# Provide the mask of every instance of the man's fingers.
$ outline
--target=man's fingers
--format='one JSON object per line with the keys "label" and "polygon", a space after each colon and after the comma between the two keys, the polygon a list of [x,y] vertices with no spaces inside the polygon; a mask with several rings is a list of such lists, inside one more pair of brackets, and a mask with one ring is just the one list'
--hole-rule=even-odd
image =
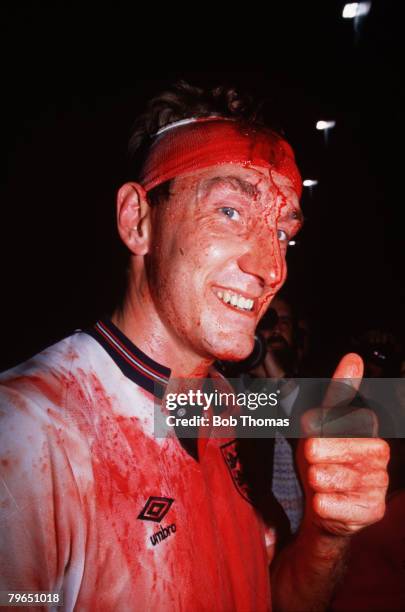
{"label": "man's fingers", "polygon": [[374,412],[366,408],[351,409],[341,405],[326,411],[322,408],[317,408],[306,411],[301,418],[301,427],[302,431],[305,436],[341,437],[376,437],[378,433],[378,420]]}
{"label": "man's fingers", "polygon": [[307,461],[311,464],[320,463],[359,464],[363,463],[365,468],[369,469],[378,465],[380,467],[386,467],[390,456],[389,446],[384,440],[377,438],[308,438],[304,444],[304,454]]}
{"label": "man's fingers", "polygon": [[386,489],[388,485],[388,475],[386,470],[381,468],[372,470],[357,470],[348,465],[334,464],[320,464],[316,465],[311,465],[308,471],[308,482],[313,491],[321,493],[332,493],[337,492],[354,493],[363,490],[370,490],[371,487],[375,488]]}
{"label": "man's fingers", "polygon": [[313,509],[320,518],[335,521],[340,521],[354,525],[371,524],[379,520],[384,516],[385,508],[385,494],[379,490],[371,492],[367,497],[364,493],[358,494],[316,493],[313,498]]}
{"label": "man's fingers", "polygon": [[364,368],[363,362],[360,356],[354,353],[349,353],[342,358],[335,371],[331,382],[328,388],[321,406],[326,410],[336,406],[348,405],[355,397],[361,384]]}

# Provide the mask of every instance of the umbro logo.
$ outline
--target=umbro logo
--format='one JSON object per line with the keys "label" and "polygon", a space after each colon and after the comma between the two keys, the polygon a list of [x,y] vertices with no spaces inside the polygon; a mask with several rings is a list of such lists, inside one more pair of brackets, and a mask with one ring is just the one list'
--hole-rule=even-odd
{"label": "umbro logo", "polygon": [[174,500],[174,499],[163,497],[150,496],[140,514],[138,515],[137,519],[157,522],[161,522],[168,512]]}
{"label": "umbro logo", "polygon": [[165,539],[172,534],[176,532],[176,526],[177,525],[173,524],[166,527],[164,527],[160,526],[160,530],[154,533],[150,538],[150,540],[153,546]]}

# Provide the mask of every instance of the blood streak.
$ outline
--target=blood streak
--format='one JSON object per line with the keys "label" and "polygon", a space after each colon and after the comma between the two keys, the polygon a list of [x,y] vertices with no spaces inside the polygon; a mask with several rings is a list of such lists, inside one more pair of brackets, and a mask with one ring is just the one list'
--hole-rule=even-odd
{"label": "blood streak", "polygon": [[[147,560],[148,552],[136,548],[142,540],[138,533],[146,528],[136,517],[149,495],[156,494],[145,470],[138,467],[146,455],[153,465],[160,460],[158,444],[141,431],[141,420],[134,416],[123,416],[116,413],[113,399],[95,374],[77,368],[74,373],[48,372],[14,379],[10,385],[22,390],[26,387],[36,388],[45,400],[45,420],[43,426],[48,431],[46,441],[51,436],[59,448],[63,448],[63,456],[69,457],[69,462],[80,468],[80,462],[85,458],[90,457],[93,479],[81,492],[80,511],[84,514],[88,538],[85,572],[80,600],[89,604],[89,609],[99,609],[98,601],[104,597],[95,586],[100,581],[107,585],[117,584],[130,572],[132,584],[138,579],[143,570],[140,563],[153,565],[153,559]],[[48,443],[44,441],[43,450],[37,462],[38,471],[44,479],[50,465]],[[66,496],[65,505],[76,500],[77,491],[67,485],[64,491]],[[84,434],[78,438],[74,433],[77,429]],[[105,563],[101,560],[114,558],[114,562]]]}

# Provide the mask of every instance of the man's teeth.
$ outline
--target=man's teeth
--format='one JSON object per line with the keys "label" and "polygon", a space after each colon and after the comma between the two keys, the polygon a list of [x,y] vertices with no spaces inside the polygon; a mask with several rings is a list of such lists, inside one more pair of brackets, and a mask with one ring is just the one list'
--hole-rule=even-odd
{"label": "man's teeth", "polygon": [[244,298],[243,296],[227,291],[217,291],[216,293],[219,298],[226,303],[230,303],[233,306],[245,310],[249,311],[253,309],[254,301],[253,299]]}

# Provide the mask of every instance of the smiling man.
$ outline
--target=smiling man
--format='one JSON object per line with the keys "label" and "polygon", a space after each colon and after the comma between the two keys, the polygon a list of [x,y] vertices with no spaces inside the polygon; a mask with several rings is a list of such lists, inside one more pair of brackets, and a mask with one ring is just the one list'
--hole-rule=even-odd
{"label": "smiling man", "polygon": [[[285,279],[285,255],[289,238],[296,233],[300,225],[300,214],[297,195],[289,184],[289,180],[275,172],[271,175],[258,165],[245,168],[226,163],[218,167],[194,170],[193,174],[175,179],[168,201],[150,210],[144,191],[140,185],[130,183],[121,188],[118,198],[120,235],[132,252],[142,254],[148,249],[143,279],[148,295],[148,308],[142,307],[142,318],[153,323],[160,343],[156,349],[152,341],[149,351],[156,356],[161,353],[163,336],[166,344],[165,350],[173,354],[172,370],[175,375],[192,377],[205,361],[207,368],[213,357],[239,359],[247,356],[252,351],[254,331],[258,320]],[[115,318],[121,327],[129,324],[128,333],[134,326],[132,322],[140,316],[132,311],[141,296],[135,281],[127,295],[123,313]],[[213,119],[212,124],[218,132],[239,129]],[[193,127],[206,130],[205,123],[194,122]]]}
{"label": "smiling man", "polygon": [[[299,206],[301,182],[290,145],[279,135],[263,125],[234,91],[221,88],[207,93],[184,84],[153,100],[139,121],[132,142],[142,150],[138,177],[120,188],[117,199],[118,231],[129,252],[128,283],[124,301],[109,319],[100,320],[91,331],[75,334],[1,376],[2,434],[1,550],[2,556],[0,590],[62,591],[66,610],[179,610],[258,611],[272,609],[295,610],[324,609],[340,571],[350,534],[383,516],[388,449],[381,440],[310,439],[301,445],[302,480],[307,483],[307,512],[297,539],[272,563],[272,595],[268,571],[277,537],[271,519],[266,523],[252,504],[245,489],[235,441],[201,437],[187,442],[170,430],[165,438],[154,437],[154,407],[174,379],[209,378],[223,384],[211,365],[215,359],[241,360],[251,352],[256,325],[286,278],[286,248],[303,221]],[[340,377],[361,378],[361,360],[347,355],[338,372]]]}

